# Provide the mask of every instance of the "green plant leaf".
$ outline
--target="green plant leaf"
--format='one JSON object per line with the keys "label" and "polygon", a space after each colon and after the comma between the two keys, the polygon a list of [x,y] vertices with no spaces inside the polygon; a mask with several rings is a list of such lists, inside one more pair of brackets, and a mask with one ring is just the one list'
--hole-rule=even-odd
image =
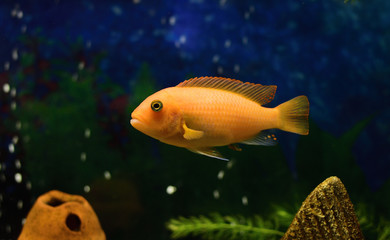
{"label": "green plant leaf", "polygon": [[207,217],[202,215],[198,217],[193,216],[188,218],[180,217],[176,219],[171,219],[166,226],[172,231],[172,238],[176,239],[191,236],[200,236],[205,239],[215,240],[224,239],[229,239],[233,240],[238,239],[277,239],[285,234],[277,229],[273,228],[274,224],[272,222],[266,221],[264,219],[257,215],[252,218],[246,218],[242,216],[226,216],[224,217],[217,213],[214,213]]}

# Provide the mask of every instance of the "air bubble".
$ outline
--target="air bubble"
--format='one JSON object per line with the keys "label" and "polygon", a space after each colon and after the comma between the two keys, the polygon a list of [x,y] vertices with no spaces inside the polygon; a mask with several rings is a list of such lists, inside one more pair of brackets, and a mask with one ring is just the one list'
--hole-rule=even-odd
{"label": "air bubble", "polygon": [[23,201],[21,200],[20,199],[17,203],[17,207],[18,209],[22,209],[23,207]]}
{"label": "air bubble", "polygon": [[85,152],[84,152],[82,153],[81,153],[80,157],[81,161],[85,162],[87,157]]}
{"label": "air bubble", "polygon": [[17,105],[15,101],[14,101],[12,102],[11,103],[11,109],[14,110],[16,109]]}
{"label": "air bubble", "polygon": [[113,13],[117,16],[123,15],[122,14],[123,12],[121,7],[116,5],[113,5],[111,9]]}
{"label": "air bubble", "polygon": [[89,138],[91,134],[91,130],[88,128],[86,128],[84,132],[84,134],[85,138]]}
{"label": "air bubble", "polygon": [[218,190],[214,190],[213,192],[213,196],[215,199],[219,199],[220,198],[220,194]]}
{"label": "air bubble", "polygon": [[16,90],[17,89],[13,88],[11,90],[11,96],[14,97],[16,96]]}
{"label": "air bubble", "polygon": [[217,177],[218,177],[219,180],[223,179],[224,175],[224,171],[222,170],[220,170]]}
{"label": "air bubble", "polygon": [[185,35],[181,35],[183,36],[180,36],[179,41],[180,44],[185,44],[187,39],[186,40],[186,36]]}
{"label": "air bubble", "polygon": [[106,180],[110,180],[111,178],[111,173],[109,171],[105,171],[104,174],[104,176]]}
{"label": "air bubble", "polygon": [[231,40],[227,39],[224,44],[225,48],[229,48],[231,45]]}
{"label": "air bubble", "polygon": [[22,168],[21,167],[21,163],[19,159],[16,159],[15,162],[15,167],[18,169]]}
{"label": "air bubble", "polygon": [[8,61],[4,63],[4,70],[7,71],[10,69],[10,64]]}
{"label": "air bubble", "polygon": [[8,93],[10,90],[10,85],[7,83],[6,82],[3,86],[3,89],[4,93]]}
{"label": "air bubble", "polygon": [[233,167],[233,161],[232,160],[227,163],[227,168],[230,169]]}
{"label": "air bubble", "polygon": [[22,181],[22,174],[20,173],[16,173],[14,177],[16,182],[17,183],[21,183]]}
{"label": "air bubble", "polygon": [[248,198],[245,196],[243,196],[242,199],[242,204],[245,206],[249,205],[248,204]]}
{"label": "air bubble", "polygon": [[168,187],[167,185],[166,192],[169,196],[170,195],[174,194],[176,192],[177,188],[175,186],[169,185]]}
{"label": "air bubble", "polygon": [[223,67],[219,66],[217,69],[218,74],[221,74],[219,75],[223,74]]}
{"label": "air bubble", "polygon": [[18,11],[16,15],[16,17],[20,19],[23,18],[23,12],[22,11]]}
{"label": "air bubble", "polygon": [[9,144],[8,149],[10,153],[14,153],[15,151],[15,149],[14,144],[10,143],[12,144]]}
{"label": "air bubble", "polygon": [[90,186],[86,185],[84,187],[84,191],[85,193],[89,193],[91,189],[90,190]]}
{"label": "air bubble", "polygon": [[240,71],[240,65],[236,64],[234,66],[234,72],[237,73]]}
{"label": "air bubble", "polygon": [[214,55],[212,59],[213,63],[215,63],[219,62],[220,57],[218,56],[220,55]]}
{"label": "air bubble", "polygon": [[13,9],[11,12],[11,16],[14,17],[17,15],[17,11],[19,11],[17,9]]}
{"label": "air bubble", "polygon": [[31,190],[32,186],[31,182],[27,182],[26,185],[26,189]]}
{"label": "air bubble", "polygon": [[169,19],[169,23],[171,26],[175,25],[176,21],[176,17],[175,16],[171,16]]}
{"label": "air bubble", "polygon": [[18,60],[19,55],[18,54],[18,50],[17,49],[13,49],[12,54],[12,58],[14,61]]}
{"label": "air bubble", "polygon": [[85,66],[85,63],[84,62],[80,62],[78,65],[78,69],[81,70],[83,70]]}

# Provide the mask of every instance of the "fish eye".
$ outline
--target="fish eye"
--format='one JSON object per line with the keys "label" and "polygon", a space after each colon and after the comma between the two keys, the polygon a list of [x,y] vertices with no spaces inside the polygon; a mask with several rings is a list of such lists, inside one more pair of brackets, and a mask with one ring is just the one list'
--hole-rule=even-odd
{"label": "fish eye", "polygon": [[151,103],[151,107],[153,111],[157,112],[161,110],[163,106],[162,102],[158,100],[156,100]]}

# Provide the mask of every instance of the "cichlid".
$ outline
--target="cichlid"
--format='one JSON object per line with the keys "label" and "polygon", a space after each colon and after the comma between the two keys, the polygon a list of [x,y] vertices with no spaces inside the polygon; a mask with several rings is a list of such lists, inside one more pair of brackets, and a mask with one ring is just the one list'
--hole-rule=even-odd
{"label": "cichlid", "polygon": [[275,136],[264,131],[268,129],[278,129],[303,135],[307,135],[309,131],[308,121],[309,109],[309,103],[306,96],[298,96],[274,108],[267,108],[262,106],[273,100],[276,90],[276,86],[272,85],[267,86],[259,84],[247,83],[227,78],[215,77],[201,77],[187,80],[173,87],[163,89],[146,98],[132,113],[130,122],[133,127],[147,135],[165,143],[184,148],[196,153],[224,160],[228,160],[212,147],[229,145],[236,150],[241,150],[233,143],[240,143],[252,145],[272,145],[276,144]]}

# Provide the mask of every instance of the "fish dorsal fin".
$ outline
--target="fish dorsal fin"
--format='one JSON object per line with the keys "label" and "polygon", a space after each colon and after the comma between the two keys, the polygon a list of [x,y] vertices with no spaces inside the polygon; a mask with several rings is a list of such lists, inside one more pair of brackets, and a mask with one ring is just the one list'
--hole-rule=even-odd
{"label": "fish dorsal fin", "polygon": [[277,87],[274,85],[264,85],[251,83],[247,82],[245,83],[241,81],[227,78],[217,77],[201,77],[197,78],[192,78],[181,83],[175,87],[197,87],[217,89],[229,91],[243,96],[262,105],[266,104],[273,100]]}

